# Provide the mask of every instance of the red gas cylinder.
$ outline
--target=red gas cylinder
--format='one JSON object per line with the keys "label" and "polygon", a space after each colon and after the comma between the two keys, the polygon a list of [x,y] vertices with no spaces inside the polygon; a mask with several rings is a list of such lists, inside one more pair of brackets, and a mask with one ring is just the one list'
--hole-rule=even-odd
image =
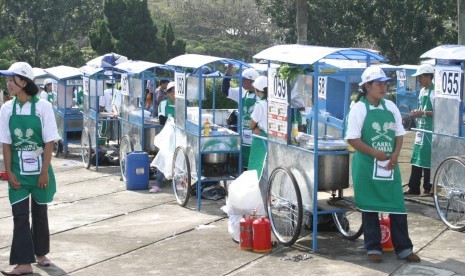
{"label": "red gas cylinder", "polygon": [[264,217],[260,217],[262,218],[257,218],[253,223],[253,251],[256,252],[260,253],[271,252],[271,228],[270,223],[268,219]]}
{"label": "red gas cylinder", "polygon": [[245,250],[252,250],[253,246],[253,229],[252,231],[253,218],[249,216],[243,215],[242,219],[240,221],[240,249]]}
{"label": "red gas cylinder", "polygon": [[381,238],[381,242],[383,251],[393,251],[394,249],[392,242],[391,235],[390,219],[389,216],[384,217],[382,213],[380,218]]}

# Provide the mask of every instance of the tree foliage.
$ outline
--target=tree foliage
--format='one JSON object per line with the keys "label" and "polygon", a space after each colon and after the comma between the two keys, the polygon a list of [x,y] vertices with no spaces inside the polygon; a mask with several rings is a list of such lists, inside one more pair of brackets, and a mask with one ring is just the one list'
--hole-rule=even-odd
{"label": "tree foliage", "polygon": [[101,16],[101,3],[90,0],[17,0],[13,1],[2,1],[0,13],[0,38],[12,38],[15,42],[15,46],[10,48],[9,53],[9,59],[26,61],[35,66],[44,68],[61,64],[66,60],[70,66],[81,66],[85,61],[86,55],[84,52],[87,45],[87,32],[91,23],[96,18]]}
{"label": "tree foliage", "polygon": [[185,52],[185,42],[175,39],[174,32],[171,24],[165,24],[160,38],[158,38],[158,29],[150,15],[147,4],[147,0],[105,0],[104,11],[107,20],[99,20],[89,32],[89,36],[92,47],[97,53],[102,54],[115,51],[132,59],[151,61],[162,63],[171,57]]}
{"label": "tree foliage", "polygon": [[[402,63],[417,63],[420,54],[440,44],[448,44],[457,42],[456,11],[456,0],[450,0],[439,1],[435,0],[336,0],[329,1],[322,0],[308,0],[307,5],[309,18],[308,25],[308,43],[314,45],[320,45],[338,47],[363,47],[376,49],[389,58],[391,63],[397,64]],[[295,0],[254,0],[258,5],[262,6],[265,12],[280,29],[273,34],[275,38],[287,43],[296,43],[296,22]]]}

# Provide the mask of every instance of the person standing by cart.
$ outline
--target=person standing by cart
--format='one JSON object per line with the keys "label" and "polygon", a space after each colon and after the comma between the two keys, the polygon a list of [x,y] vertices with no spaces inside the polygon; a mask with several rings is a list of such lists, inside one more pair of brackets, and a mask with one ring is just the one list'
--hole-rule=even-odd
{"label": "person standing by cart", "polygon": [[153,99],[152,103],[153,105],[153,109],[152,116],[156,117],[158,116],[159,104],[163,101],[167,99],[167,94],[166,96],[167,90],[167,86],[169,82],[168,80],[161,80],[160,82],[160,86],[156,89],[153,95]]}
{"label": "person standing by cart", "polygon": [[[415,138],[411,160],[411,173],[408,185],[409,189],[403,193],[406,195],[419,195],[422,197],[432,196],[431,190],[432,186],[430,182],[431,156],[431,146],[432,134],[419,131],[415,134]],[[419,95],[419,108],[411,112],[410,116],[416,119],[417,128],[422,130],[429,131],[433,131],[433,104],[435,96],[433,80],[434,76],[434,67],[428,64],[423,64],[417,69],[416,73],[412,75],[417,77],[422,88]],[[423,193],[420,195],[420,188],[422,175],[423,173]]]}
{"label": "person standing by cart", "polygon": [[380,67],[370,66],[363,72],[361,85],[362,91],[348,114],[345,140],[356,150],[352,162],[352,174],[356,207],[362,211],[362,221],[365,247],[370,262],[378,263],[382,261],[382,250],[379,212],[385,212],[390,214],[392,240],[397,256],[410,262],[420,262],[420,258],[413,252],[413,246],[408,234],[407,213],[403,196],[402,185],[398,157],[402,146],[404,130],[400,113],[395,104],[391,101],[384,99],[387,89],[387,82],[393,79],[388,78]]}
{"label": "person standing by cart", "polygon": [[43,83],[44,89],[40,94],[40,99],[42,99],[48,101],[52,103],[53,101],[53,88],[56,84],[56,81],[50,78],[46,78]]}
{"label": "person standing by cart", "polygon": [[[6,75],[8,89],[15,98],[2,106],[0,113],[0,143],[3,143],[3,157],[8,180],[9,200],[11,204],[14,224],[13,237],[10,254],[10,265],[17,265],[10,271],[0,271],[5,275],[20,275],[33,273],[31,264],[36,262],[41,266],[48,266],[52,263],[46,256],[50,250],[50,239],[47,210],[47,204],[52,201],[56,190],[56,184],[53,170],[51,164],[52,152],[54,141],[60,139],[52,106],[49,102],[39,99],[37,86],[33,82],[34,76],[31,66],[24,62],[16,62],[7,70],[0,70],[0,75]],[[30,210],[32,219],[32,228],[29,221]]]}
{"label": "person standing by cart", "polygon": [[[246,91],[242,91],[242,99],[239,99],[239,95],[240,89],[230,87],[231,78],[223,78],[222,87],[222,93],[229,98],[237,102],[242,101],[242,112],[239,113],[242,114],[242,118],[240,118],[242,123],[242,163],[243,167],[247,168],[248,164],[252,139],[252,130],[249,125],[250,124],[250,120],[255,104],[258,99],[257,95],[254,92],[254,88],[252,84],[259,74],[255,69],[249,68],[242,71],[242,88]],[[232,72],[232,64],[228,64],[227,70],[225,74],[227,76],[231,76]]]}
{"label": "person standing by cart", "polygon": [[[167,94],[166,92],[168,98],[160,103],[158,109],[158,113],[160,125],[165,125],[166,122],[169,116],[175,117],[175,82],[169,82],[167,86]],[[150,188],[149,193],[156,193],[160,191],[163,185],[163,182],[165,178],[163,173],[159,168],[156,174],[156,178],[155,185]]]}

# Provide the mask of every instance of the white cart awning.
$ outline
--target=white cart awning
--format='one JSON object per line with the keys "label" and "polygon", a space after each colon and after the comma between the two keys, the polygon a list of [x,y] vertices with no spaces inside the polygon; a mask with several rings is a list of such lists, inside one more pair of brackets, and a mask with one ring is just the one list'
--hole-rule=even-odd
{"label": "white cart awning", "polygon": [[115,66],[114,68],[121,71],[126,72],[130,74],[138,74],[144,71],[155,68],[160,68],[170,70],[174,70],[172,67],[161,64],[151,62],[143,61],[135,61],[129,60],[131,61],[124,62]]}
{"label": "white cart awning", "polygon": [[77,78],[82,76],[82,75],[81,71],[77,68],[68,66],[60,65],[62,66],[58,66],[45,69],[44,71],[54,78],[58,80],[62,80],[72,78]]}
{"label": "white cart awning", "polygon": [[432,59],[453,60],[465,60],[465,45],[443,45],[432,49],[426,52],[419,57],[422,59]]}
{"label": "white cart awning", "polygon": [[184,54],[186,55],[181,55],[174,58],[166,62],[166,65],[181,67],[188,68],[196,68],[194,69],[200,68],[205,65],[212,63],[219,62],[227,64],[239,65],[243,65],[245,67],[251,67],[247,63],[240,61],[232,59],[204,55],[192,54]]}

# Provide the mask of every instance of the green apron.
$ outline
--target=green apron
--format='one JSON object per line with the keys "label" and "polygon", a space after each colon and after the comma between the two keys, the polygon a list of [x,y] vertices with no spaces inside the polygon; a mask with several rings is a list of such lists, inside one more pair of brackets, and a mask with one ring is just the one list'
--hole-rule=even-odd
{"label": "green apron", "polygon": [[36,96],[30,99],[31,105],[31,115],[16,115],[16,98],[14,99],[12,114],[9,121],[9,127],[12,139],[12,162],[11,167],[13,171],[22,187],[18,190],[14,189],[9,186],[9,196],[10,204],[14,204],[26,198],[31,194],[39,204],[43,204],[51,202],[56,191],[56,185],[54,173],[51,164],[49,167],[49,180],[47,188],[38,188],[39,177],[42,167],[43,153],[44,143],[42,139],[42,127],[40,118],[35,114],[35,103],[39,100]]}
{"label": "green apron", "polygon": [[[393,170],[386,170],[381,167],[387,166],[370,155],[356,151],[352,163],[352,172],[355,197],[355,202],[358,208],[364,211],[384,212],[393,213],[406,213],[406,209],[403,195],[400,171],[398,163]],[[361,132],[361,140],[368,145],[384,152],[389,155],[395,150],[395,120],[393,114],[386,108],[384,100],[381,100],[382,109],[375,108],[371,110],[370,105],[364,97],[360,100],[366,104],[367,114]]]}
{"label": "green apron", "polygon": [[257,100],[257,95],[253,98],[248,98],[249,92],[248,90],[245,95],[242,99],[242,145],[242,163],[243,167],[248,167],[248,165],[252,140],[252,131],[249,126],[250,121],[251,119],[251,115],[254,109],[255,104]]}
{"label": "green apron", "polygon": [[[262,139],[254,137],[253,136],[250,151],[250,157],[248,161],[248,170],[256,170],[257,172],[258,179],[260,180],[263,170],[264,163],[267,153],[266,142]],[[263,137],[267,137],[267,133],[265,131],[261,130],[261,136]]]}
{"label": "green apron", "polygon": [[51,103],[53,103],[54,97],[53,93],[51,92],[47,92],[47,100]]}
{"label": "green apron", "polygon": [[[432,135],[431,133],[417,132],[415,138],[412,154],[411,160],[411,164],[420,167],[431,168],[431,145]],[[425,112],[433,110],[432,104],[430,100],[430,94],[434,89],[434,85],[431,85],[427,93],[422,93],[419,105],[421,110]],[[433,117],[428,117],[424,115],[416,119],[417,127],[424,130],[431,131],[433,130]]]}
{"label": "green apron", "polygon": [[[174,103],[168,98],[164,101],[166,101],[165,110],[165,116],[167,119],[168,115],[171,115],[174,119],[175,117],[175,103]],[[163,101],[162,101],[159,106],[158,109],[158,113],[160,114],[162,106]]]}

